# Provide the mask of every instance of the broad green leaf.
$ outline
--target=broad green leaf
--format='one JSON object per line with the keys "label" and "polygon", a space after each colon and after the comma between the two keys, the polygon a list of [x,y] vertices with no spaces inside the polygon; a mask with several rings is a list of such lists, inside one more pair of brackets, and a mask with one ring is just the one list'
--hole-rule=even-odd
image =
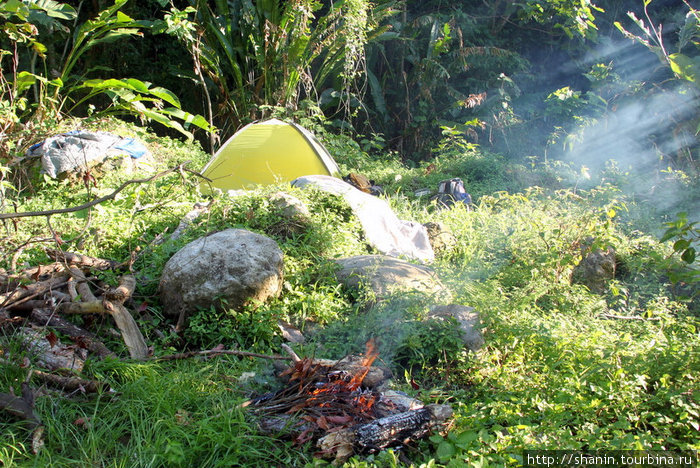
{"label": "broad green leaf", "polygon": [[110,43],[118,40],[125,37],[132,36],[141,36],[144,34],[137,28],[118,28],[107,33],[103,36],[96,39],[89,40],[86,45],[87,49],[93,47],[96,45],[104,43]]}
{"label": "broad green leaf", "polygon": [[40,77],[27,71],[23,71],[18,73],[17,77],[14,83],[16,90],[16,95],[19,96],[36,82]]}
{"label": "broad green leaf", "polygon": [[474,431],[467,431],[460,433],[455,439],[457,443],[462,444],[468,444],[478,439],[478,433]]}
{"label": "broad green leaf", "polygon": [[209,131],[215,131],[217,128],[210,126],[209,122],[202,116],[198,114],[191,114],[187,112],[177,108],[166,108],[159,111],[162,112],[161,113],[175,117],[182,120],[186,127],[193,125],[204,130]]}
{"label": "broad green leaf", "polygon": [[133,22],[133,19],[127,15],[120,11],[118,11],[117,14],[117,22],[124,23]]}
{"label": "broad green leaf", "polygon": [[680,231],[676,228],[671,228],[666,231],[662,237],[661,236],[660,242],[666,242],[672,238],[678,235]]}
{"label": "broad green leaf", "polygon": [[687,249],[690,247],[690,243],[688,240],[684,239],[679,239],[681,240],[676,241],[673,246],[674,251],[679,252]]}
{"label": "broad green leaf", "polygon": [[681,259],[688,264],[693,264],[696,258],[696,252],[695,248],[691,247],[686,250],[685,250],[681,256]]}
{"label": "broad green leaf", "polygon": [[691,58],[683,54],[677,53],[669,55],[669,61],[672,70],[676,76],[687,81],[696,82],[700,76],[700,62],[699,57]]}
{"label": "broad green leaf", "polygon": [[441,461],[445,461],[453,457],[456,453],[456,449],[454,445],[448,441],[444,441],[437,446],[436,454]]}
{"label": "broad green leaf", "polygon": [[29,4],[29,9],[42,10],[50,17],[65,20],[74,20],[77,16],[77,12],[72,6],[51,0],[35,0]]}
{"label": "broad green leaf", "polygon": [[150,84],[134,78],[127,78],[120,80],[124,83],[130,88],[140,93],[148,93]]}
{"label": "broad green leaf", "polygon": [[100,88],[125,88],[134,89],[129,84],[121,80],[115,79],[93,79],[84,81],[81,87]]}
{"label": "broad green leaf", "polygon": [[181,124],[176,121],[169,118],[165,115],[156,111],[149,109],[144,109],[140,112],[148,118],[157,122],[158,122],[167,127],[172,128],[178,131],[184,135],[189,139],[193,139],[193,134],[183,128]]}
{"label": "broad green leaf", "polygon": [[147,92],[152,95],[167,102],[175,107],[180,108],[181,104],[179,99],[174,93],[164,87],[155,87],[149,88]]}
{"label": "broad green leaf", "polygon": [[22,21],[26,21],[29,13],[29,9],[24,3],[19,0],[8,0],[2,7],[2,12],[12,13],[16,16]]}

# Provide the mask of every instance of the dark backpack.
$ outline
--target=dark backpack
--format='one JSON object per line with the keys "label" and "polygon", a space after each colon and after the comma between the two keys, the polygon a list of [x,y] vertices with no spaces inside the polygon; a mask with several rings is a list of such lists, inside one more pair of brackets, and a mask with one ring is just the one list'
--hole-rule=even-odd
{"label": "dark backpack", "polygon": [[462,202],[468,209],[472,202],[471,195],[466,192],[463,181],[459,178],[452,178],[440,182],[438,186],[438,193],[432,199],[436,200],[438,204],[447,207],[451,206],[455,203]]}

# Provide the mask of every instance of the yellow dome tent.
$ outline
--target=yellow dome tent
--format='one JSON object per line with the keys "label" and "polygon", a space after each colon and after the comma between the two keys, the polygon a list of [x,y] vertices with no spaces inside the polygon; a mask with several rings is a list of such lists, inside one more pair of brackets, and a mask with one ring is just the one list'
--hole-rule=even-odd
{"label": "yellow dome tent", "polygon": [[[202,170],[204,176],[212,180],[211,186],[224,190],[250,189],[258,185],[265,185],[293,180],[303,175],[337,175],[339,171],[338,166],[323,145],[307,130],[297,124],[285,122],[276,119],[249,124],[241,129],[226,141]],[[202,186],[203,191],[209,192],[208,183],[204,182]]]}

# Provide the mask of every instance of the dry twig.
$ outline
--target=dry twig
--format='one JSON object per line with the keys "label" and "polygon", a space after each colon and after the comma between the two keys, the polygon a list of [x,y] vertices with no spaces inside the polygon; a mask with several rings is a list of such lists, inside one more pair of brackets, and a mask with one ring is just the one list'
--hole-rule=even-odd
{"label": "dry twig", "polygon": [[153,357],[153,360],[163,361],[185,359],[193,357],[202,356],[231,355],[246,357],[252,357],[275,360],[291,360],[290,357],[278,355],[268,355],[236,350],[221,350],[213,349],[211,350],[194,351],[163,356]]}

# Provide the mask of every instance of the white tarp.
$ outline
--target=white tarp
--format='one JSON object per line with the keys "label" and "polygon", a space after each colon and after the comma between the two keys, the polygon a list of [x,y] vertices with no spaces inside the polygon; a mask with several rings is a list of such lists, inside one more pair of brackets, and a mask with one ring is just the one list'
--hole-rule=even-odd
{"label": "white tarp", "polygon": [[52,178],[63,172],[87,167],[89,162],[97,160],[101,162],[118,154],[127,154],[136,159],[148,154],[147,149],[139,141],[129,138],[124,138],[105,132],[92,132],[77,130],[48,138],[42,142],[31,147],[27,153],[30,156],[41,156],[43,170]]}
{"label": "white tarp", "polygon": [[345,199],[359,219],[368,243],[385,255],[396,257],[404,256],[410,259],[415,259],[425,262],[432,262],[434,258],[434,253],[430,243],[427,231],[424,226],[416,222],[400,220],[393,211],[386,201],[363,192],[342,180],[333,177],[321,175],[312,175],[298,178],[292,182],[292,186],[303,187],[312,186],[326,192],[341,196]]}

